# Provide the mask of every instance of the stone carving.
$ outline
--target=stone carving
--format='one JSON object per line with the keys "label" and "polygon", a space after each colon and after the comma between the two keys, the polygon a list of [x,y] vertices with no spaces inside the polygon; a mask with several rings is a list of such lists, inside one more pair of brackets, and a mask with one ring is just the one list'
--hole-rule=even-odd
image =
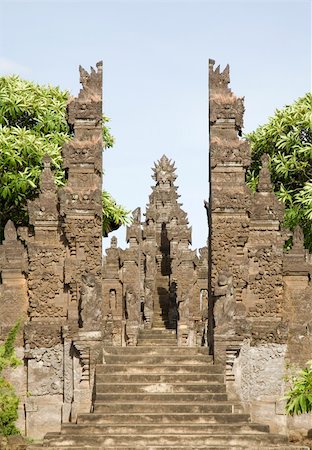
{"label": "stone carving", "polygon": [[200,310],[203,321],[206,321],[208,318],[208,290],[206,289],[202,289],[200,292]]}
{"label": "stone carving", "polygon": [[66,418],[65,420],[69,422],[70,416],[70,412],[71,404],[73,400],[73,367],[71,354],[72,344],[69,328],[68,326],[64,326],[62,330],[62,334],[64,345],[64,383],[63,388],[64,402],[65,404],[63,409],[63,413]]}
{"label": "stone carving", "polygon": [[18,289],[22,297],[24,297],[22,301],[19,301],[20,306],[24,311],[27,300],[24,293],[21,292],[25,290],[26,285],[24,273],[28,273],[28,262],[25,248],[17,237],[16,229],[13,222],[9,220],[6,224],[4,230],[4,240],[1,247],[0,258],[0,269],[2,272],[2,284],[5,286],[7,291],[10,290],[10,291]]}
{"label": "stone carving", "polygon": [[276,220],[282,223],[284,214],[284,207],[282,202],[278,201],[273,191],[273,186],[271,180],[269,168],[269,156],[266,154],[264,154],[261,159],[262,163],[262,167],[260,171],[259,177],[259,181],[257,191],[254,195],[253,203],[251,209],[251,218],[253,221],[257,220],[261,221],[270,220]]}
{"label": "stone carving", "polygon": [[42,348],[49,349],[54,347],[62,342],[62,338],[61,327],[56,324],[52,324],[37,322],[32,321],[27,323],[24,328],[24,336],[26,353],[33,349]]}
{"label": "stone carving", "polygon": [[84,119],[92,121],[93,120],[95,125],[100,124],[102,111],[102,103],[101,105],[102,97],[101,93],[102,87],[102,62],[98,62],[96,65],[97,71],[91,67],[91,72],[89,73],[79,65],[80,77],[80,82],[83,88],[80,91],[78,97],[71,100],[68,106],[68,122],[74,126],[77,120],[82,120]]}
{"label": "stone carving", "polygon": [[81,327],[87,330],[91,330],[96,328],[94,327],[99,327],[99,322],[102,316],[101,311],[101,285],[97,284],[96,277],[92,274],[87,274],[82,275],[82,286],[80,290],[80,306],[79,310]]}
{"label": "stone carving", "polygon": [[4,229],[4,238],[5,242],[17,241],[17,233],[14,224],[11,220],[9,220],[6,225]]}
{"label": "stone carving", "polygon": [[250,347],[248,341],[244,341],[241,347],[239,358],[241,369],[241,380],[240,391],[242,400],[249,402],[253,400],[259,400],[263,396],[275,396],[280,399],[282,396],[284,379],[284,358],[286,347],[282,344],[268,343],[261,347]]}
{"label": "stone carving", "polygon": [[292,247],[289,251],[284,254],[283,259],[283,274],[286,275],[308,276],[310,272],[310,268],[307,259],[307,252],[304,246],[304,238],[303,233],[301,228],[298,224],[293,231],[293,243]]}
{"label": "stone carving", "polygon": [[154,306],[153,295],[153,282],[149,280],[145,280],[145,286],[144,307],[144,319],[149,329],[152,325],[153,319],[153,310]]}
{"label": "stone carving", "polygon": [[219,119],[228,120],[235,119],[235,129],[240,132],[243,126],[243,119],[244,107],[242,98],[237,98],[232,92],[228,86],[230,82],[229,69],[229,65],[226,66],[223,72],[220,72],[220,65],[215,69],[213,68],[215,61],[213,60],[209,60],[209,66],[210,70],[209,74],[210,92],[210,117],[209,119],[211,124],[217,123]]}
{"label": "stone carving", "polygon": [[28,362],[29,367],[31,368],[30,375],[28,382],[29,392],[34,396],[63,395],[63,349],[61,343],[55,346],[47,349],[43,348],[38,348],[32,351],[32,357]]}
{"label": "stone carving", "polygon": [[178,319],[178,315],[177,294],[177,289],[176,282],[173,281],[170,285],[169,292],[169,298],[168,317],[168,321],[170,325],[172,328],[176,328]]}
{"label": "stone carving", "polygon": [[189,293],[187,292],[182,294],[182,297],[178,304],[179,321],[183,322],[187,322],[189,320],[190,312],[190,300]]}
{"label": "stone carving", "polygon": [[234,326],[233,322],[234,316],[234,310],[235,306],[234,301],[234,297],[233,282],[231,273],[227,271],[223,271],[219,273],[217,284],[218,284],[214,291],[216,299],[214,307],[215,332],[219,334],[223,334],[234,333]]}
{"label": "stone carving", "polygon": [[66,295],[64,291],[63,267],[64,261],[64,256],[65,252],[61,245],[46,245],[44,242],[40,243],[28,243],[29,267],[28,285],[29,293],[29,313],[32,318],[54,317],[61,318],[66,318]]}
{"label": "stone carving", "polygon": [[140,319],[140,306],[138,302],[138,300],[134,292],[131,288],[132,287],[128,287],[127,289],[126,287],[126,303],[127,319],[132,322],[136,322],[139,323]]}
{"label": "stone carving", "polygon": [[132,212],[133,222],[133,223],[140,224],[141,222],[141,210],[139,207],[137,208]]}
{"label": "stone carving", "polygon": [[[51,158],[46,155],[43,159],[43,170],[41,175],[40,188],[40,193],[38,198],[34,200],[28,201],[29,222],[37,227],[44,222],[52,222],[56,226],[59,221],[57,191],[55,181],[51,169]],[[55,239],[54,235],[51,237]]]}
{"label": "stone carving", "polygon": [[117,311],[117,303],[116,290],[114,289],[110,289],[109,294],[109,309],[110,311],[112,316],[116,315]]}
{"label": "stone carving", "polygon": [[230,162],[238,163],[242,166],[247,167],[250,163],[250,151],[248,142],[239,140],[235,141],[236,140],[221,139],[217,136],[214,136],[211,140],[210,148],[211,160],[211,165],[214,169],[218,164],[222,164]]}

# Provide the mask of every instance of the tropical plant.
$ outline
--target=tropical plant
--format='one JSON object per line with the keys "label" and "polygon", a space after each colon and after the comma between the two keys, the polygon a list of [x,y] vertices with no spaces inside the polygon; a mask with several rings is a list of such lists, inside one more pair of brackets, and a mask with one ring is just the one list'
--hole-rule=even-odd
{"label": "tropical plant", "polygon": [[[46,86],[41,86],[32,82],[23,80],[17,76],[0,77],[0,222],[0,233],[9,218],[17,224],[27,224],[27,216],[26,201],[38,195],[39,184],[42,167],[42,158],[47,153],[52,159],[51,166],[58,186],[62,186],[65,182],[61,151],[62,145],[72,138],[72,132],[66,120],[66,107],[69,96],[69,91],[61,91],[58,87]],[[112,222],[114,226],[129,222],[129,212],[122,207],[117,205],[110,195],[106,197],[106,206],[111,213],[110,217],[106,212],[106,223]],[[105,148],[113,147],[114,139],[106,122],[110,120],[103,115],[103,139]]]}
{"label": "tropical plant", "polygon": [[125,210],[123,206],[117,204],[116,202],[108,192],[104,191],[102,194],[103,208],[103,236],[107,236],[109,232],[113,231],[119,228],[120,223],[127,225],[131,223],[131,220],[129,216],[129,211]]}
{"label": "tropical plant", "polygon": [[12,385],[2,375],[3,370],[10,367],[14,368],[21,364],[21,362],[16,356],[14,346],[15,340],[20,327],[20,323],[18,320],[10,331],[4,343],[0,347],[0,435],[6,436],[20,434],[20,433],[15,424],[18,417],[18,410],[19,400]]}
{"label": "tropical plant", "polygon": [[290,380],[291,384],[289,391],[285,394],[286,404],[286,413],[289,415],[297,415],[305,413],[308,413],[312,411],[312,361],[307,362],[307,367],[301,370],[298,375],[293,375]]}
{"label": "tropical plant", "polygon": [[247,175],[247,183],[253,191],[257,186],[261,165],[261,156],[265,153],[269,154],[271,176],[276,195],[285,205],[285,216],[284,225],[293,230],[297,224],[301,224],[304,234],[306,247],[312,252],[312,131],[312,94],[308,93],[292,104],[280,110],[276,110],[275,115],[269,119],[268,123],[259,127],[253,132],[246,135],[251,144],[252,162]]}

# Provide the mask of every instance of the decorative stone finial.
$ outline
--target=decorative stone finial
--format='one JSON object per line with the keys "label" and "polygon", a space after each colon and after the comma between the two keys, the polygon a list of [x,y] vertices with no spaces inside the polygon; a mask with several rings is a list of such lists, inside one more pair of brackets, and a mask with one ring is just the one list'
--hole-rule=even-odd
{"label": "decorative stone finial", "polygon": [[99,61],[96,65],[96,66],[98,70],[96,72],[92,66],[90,69],[90,74],[81,66],[79,66],[80,78],[80,82],[85,90],[90,91],[95,91],[99,88],[102,89],[101,78],[103,65],[103,61]]}
{"label": "decorative stone finial", "polygon": [[43,167],[40,184],[40,190],[42,193],[51,192],[53,193],[56,192],[56,187],[55,180],[53,174],[51,170],[51,164],[52,160],[50,156],[46,154],[42,159]]}
{"label": "decorative stone finial", "polygon": [[223,71],[224,72],[220,72],[220,65],[218,65],[215,70],[214,67],[215,62],[213,59],[209,59],[209,84],[215,88],[220,88],[225,90],[230,93],[230,88],[229,90],[228,85],[230,82],[230,72],[229,65],[228,63]]}
{"label": "decorative stone finial", "polygon": [[68,122],[74,126],[76,134],[77,127],[79,127],[78,121],[83,120],[89,120],[91,124],[95,125],[91,120],[95,120],[99,125],[102,112],[102,61],[96,63],[97,71],[91,67],[90,73],[80,66],[79,65],[80,79],[80,83],[82,84],[82,88],[79,93],[77,98],[72,99],[68,104]]}
{"label": "decorative stone finial", "polygon": [[140,224],[141,222],[141,208],[140,207],[136,208],[133,212],[132,210],[133,223],[136,224]]}
{"label": "decorative stone finial", "polygon": [[152,169],[154,173],[152,177],[157,183],[158,184],[168,184],[168,182],[171,186],[177,177],[175,173],[176,167],[175,169],[174,162],[173,162],[165,155],[163,155],[160,160],[156,163],[154,163],[154,168],[152,168]]}
{"label": "decorative stone finial", "polygon": [[264,154],[261,159],[262,165],[259,176],[258,191],[261,192],[272,192],[273,189],[271,179],[269,167],[269,156],[268,154]]}
{"label": "decorative stone finial", "polygon": [[111,248],[117,248],[117,237],[115,236],[114,235],[111,239]]}
{"label": "decorative stone finial", "polygon": [[[214,61],[210,59],[209,68],[209,119],[211,126],[220,119],[224,122],[232,121],[231,123],[240,136],[243,125],[244,104],[243,98],[236,97],[228,86],[230,82],[230,69],[228,64],[222,72],[220,70],[220,65],[214,70]],[[232,122],[234,118],[235,123]]]}
{"label": "decorative stone finial", "polygon": [[302,249],[304,246],[304,237],[302,229],[300,225],[297,225],[294,230],[293,233],[293,243],[292,250],[298,249]]}
{"label": "decorative stone finial", "polygon": [[16,241],[17,239],[17,234],[16,229],[14,224],[10,219],[6,224],[4,230],[4,238],[6,242],[11,241]]}

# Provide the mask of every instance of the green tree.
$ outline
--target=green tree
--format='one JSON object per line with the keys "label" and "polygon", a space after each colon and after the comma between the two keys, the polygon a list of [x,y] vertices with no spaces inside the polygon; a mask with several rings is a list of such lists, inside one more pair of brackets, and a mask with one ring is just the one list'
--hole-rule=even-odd
{"label": "green tree", "polygon": [[308,93],[289,106],[275,112],[274,116],[270,118],[267,124],[259,127],[253,132],[246,136],[251,143],[252,161],[250,168],[247,174],[247,182],[251,189],[255,190],[258,182],[259,172],[261,165],[261,157],[264,153],[268,153],[270,157],[270,168],[272,180],[277,197],[285,203],[285,216],[284,225],[293,230],[297,224],[301,224],[304,234],[306,247],[312,252],[312,122],[312,94]]}
{"label": "green tree", "polygon": [[[64,185],[65,179],[62,163],[61,149],[63,144],[71,139],[73,134],[66,120],[66,107],[70,92],[61,90],[57,87],[47,86],[41,86],[32,82],[23,80],[17,76],[0,77],[0,236],[4,226],[9,218],[17,224],[27,224],[27,216],[26,201],[37,196],[38,192],[43,156],[47,153],[52,159],[52,169],[58,186]],[[115,229],[122,224],[129,223],[129,212],[117,204],[111,196],[106,193],[103,197],[103,203],[106,229],[102,229],[105,235],[109,229]],[[103,139],[105,148],[113,147],[114,139],[106,123],[110,120],[103,115]]]}
{"label": "green tree", "polygon": [[289,415],[297,415],[305,413],[308,413],[312,411],[312,361],[307,362],[307,367],[300,371],[298,375],[292,376],[290,380],[291,384],[289,391],[285,394],[286,404],[286,413]]}
{"label": "green tree", "polygon": [[4,343],[0,347],[0,435],[6,436],[20,434],[20,433],[15,424],[18,417],[18,410],[19,400],[12,385],[2,375],[3,370],[10,367],[14,368],[21,364],[21,362],[16,356],[14,348],[16,337],[20,327],[20,322],[18,321],[11,329]]}

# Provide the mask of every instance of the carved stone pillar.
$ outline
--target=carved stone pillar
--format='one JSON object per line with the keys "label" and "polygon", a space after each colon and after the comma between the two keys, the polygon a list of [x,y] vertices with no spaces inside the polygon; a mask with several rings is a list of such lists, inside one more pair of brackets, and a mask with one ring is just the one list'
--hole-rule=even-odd
{"label": "carved stone pillar", "polygon": [[34,228],[34,236],[29,238],[27,243],[29,260],[28,288],[29,292],[29,316],[32,321],[42,321],[47,318],[56,320],[59,322],[64,322],[67,316],[68,296],[64,288],[64,272],[65,248],[59,220],[57,190],[52,172],[50,167],[51,161],[51,157],[45,156],[43,160],[44,167],[42,172],[39,197],[34,200],[28,201],[29,222]]}
{"label": "carved stone pillar", "polygon": [[94,376],[96,363],[101,363],[106,361],[101,361],[102,341],[102,335],[101,331],[80,331],[73,336],[73,348],[75,352],[76,358],[75,362],[79,361],[79,368],[74,365],[75,369],[75,375],[73,383],[72,421],[75,420],[78,414],[92,411],[92,395],[94,384]]}
{"label": "carved stone pillar", "polygon": [[[86,279],[93,280],[94,285],[101,286],[102,280],[102,152],[103,148],[102,135],[102,63],[97,63],[97,70],[91,69],[90,74],[80,66],[80,80],[82,87],[77,98],[73,99],[68,106],[69,123],[73,125],[75,134],[73,139],[62,148],[64,167],[67,171],[68,181],[64,188],[59,192],[61,214],[63,218],[63,224],[68,246],[68,252],[65,267],[65,282],[70,291],[69,319],[77,323],[79,306],[81,302],[81,295],[84,290],[83,285],[90,284]],[[93,317],[86,323],[80,320],[80,326],[87,330],[101,330],[102,322],[102,297],[99,292],[87,306],[86,317]],[[95,311],[100,313],[95,317]]]}
{"label": "carved stone pillar", "polygon": [[239,297],[242,288],[239,284],[241,267],[244,262],[244,257],[241,252],[241,248],[248,235],[248,215],[250,200],[250,193],[245,184],[245,177],[246,169],[250,163],[250,150],[247,142],[239,138],[243,124],[243,114],[244,110],[243,99],[235,96],[228,86],[229,82],[229,65],[220,73],[220,67],[214,68],[214,60],[209,60],[209,112],[210,134],[210,166],[211,170],[210,189],[210,205],[212,222],[210,228],[212,272],[212,290],[214,289],[217,275],[220,271],[228,269],[233,273],[233,283]]}
{"label": "carved stone pillar", "polygon": [[123,294],[125,305],[126,333],[126,345],[133,346],[137,345],[138,333],[142,323],[141,304],[141,257],[142,259],[141,247],[142,233],[139,214],[134,219],[133,224],[127,228],[127,241],[130,247],[122,252],[122,259],[123,267],[122,272],[123,290]]}
{"label": "carved stone pillar", "polygon": [[311,305],[312,287],[311,280],[312,266],[307,260],[308,253],[303,244],[303,234],[301,229],[298,225],[293,232],[293,245],[290,251],[284,254],[283,263],[283,275],[284,297],[283,313],[285,318],[289,323],[287,357],[290,362],[301,368],[305,366],[306,362],[310,359],[312,344],[312,310]]}
{"label": "carved stone pillar", "polygon": [[106,249],[106,256],[104,261],[103,282],[104,315],[104,342],[111,343],[112,345],[121,346],[123,342],[123,299],[122,284],[120,278],[120,251],[122,250],[117,247],[117,240],[114,236],[111,240],[111,244],[110,248]]}

